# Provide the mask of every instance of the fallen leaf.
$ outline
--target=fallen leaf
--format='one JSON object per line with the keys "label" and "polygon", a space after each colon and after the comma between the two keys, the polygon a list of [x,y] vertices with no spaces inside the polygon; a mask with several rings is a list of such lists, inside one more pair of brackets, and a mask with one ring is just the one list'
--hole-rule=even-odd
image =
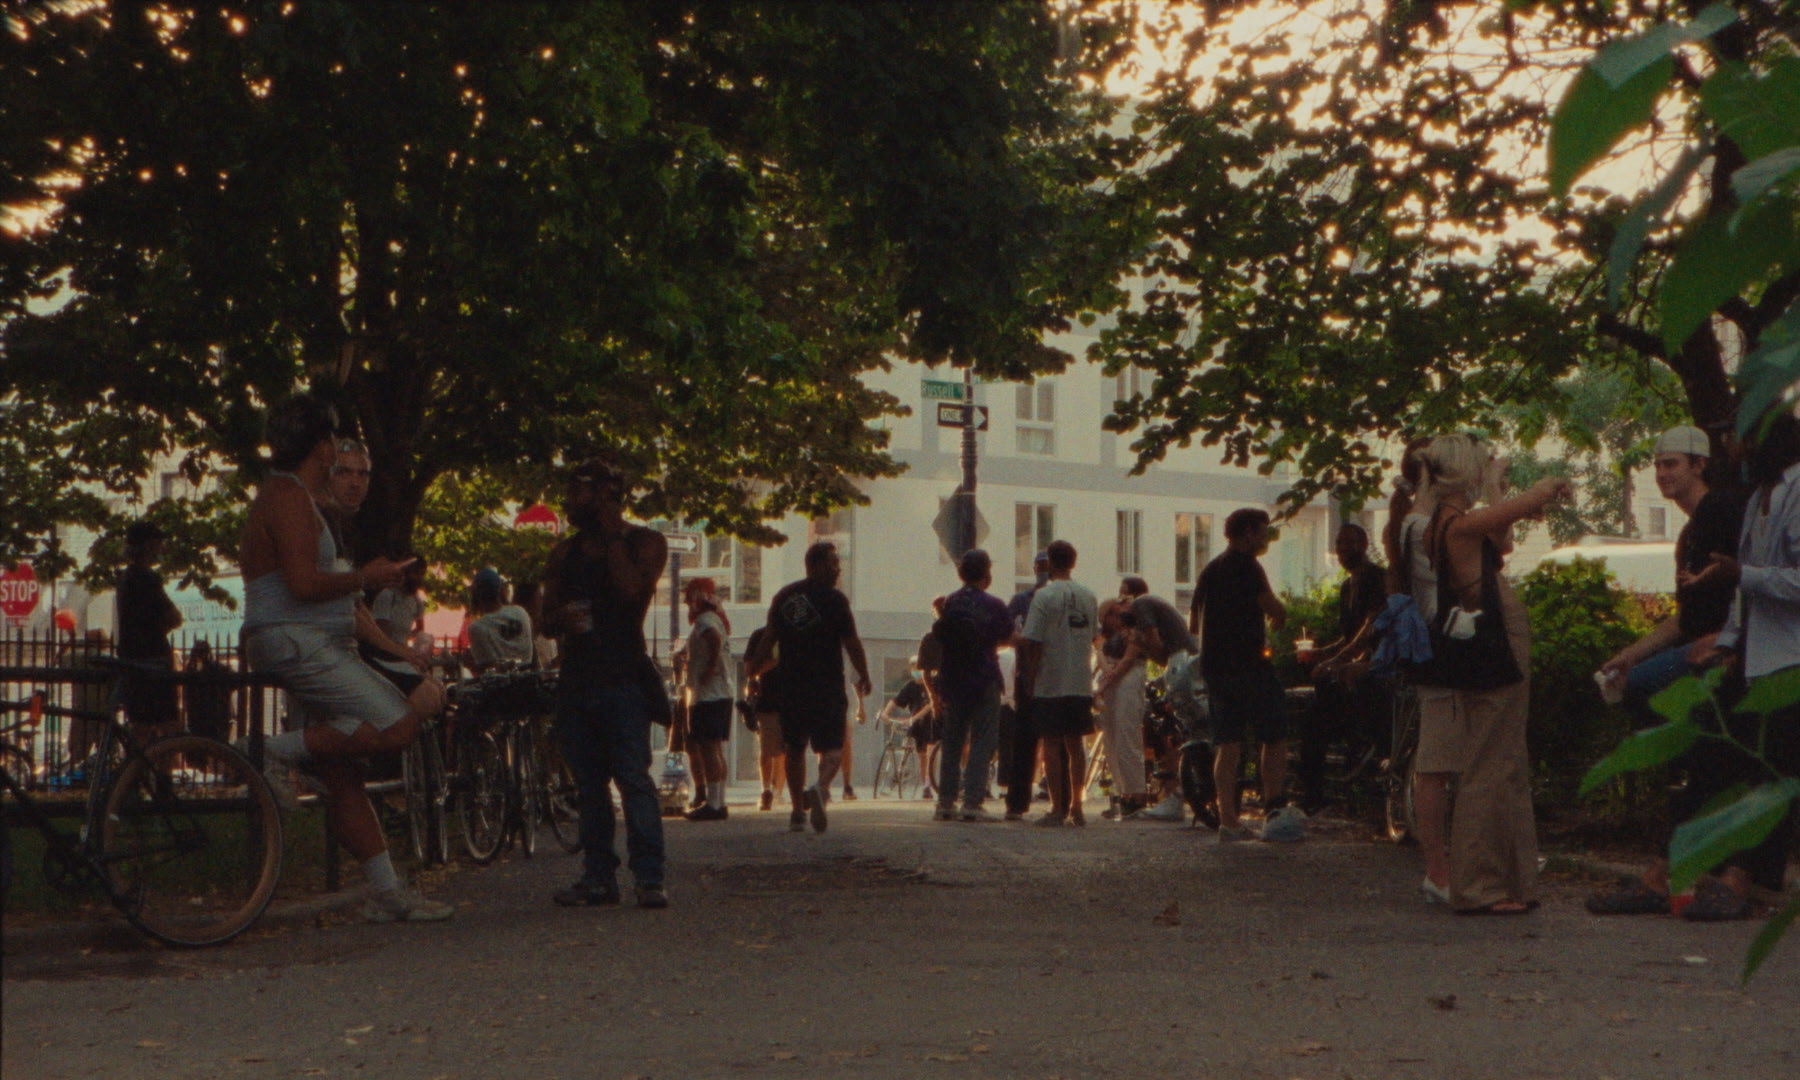
{"label": "fallen leaf", "polygon": [[969,1061],[969,1055],[954,1053],[929,1053],[924,1056],[924,1060],[954,1063],[965,1062]]}
{"label": "fallen leaf", "polygon": [[1285,1052],[1297,1056],[1314,1056],[1325,1053],[1331,1049],[1329,1045],[1314,1041],[1308,1041],[1292,1047],[1285,1048]]}
{"label": "fallen leaf", "polygon": [[344,1033],[346,1037],[365,1035],[374,1032],[374,1025],[363,1025],[363,1026],[346,1029]]}
{"label": "fallen leaf", "polygon": [[1454,1010],[1457,1006],[1457,998],[1455,994],[1450,994],[1440,997],[1428,996],[1427,1000],[1438,1009],[1447,1011]]}
{"label": "fallen leaf", "polygon": [[136,1044],[138,1048],[153,1049],[158,1049],[167,1047],[167,1043],[157,1040],[145,1039],[140,1041]]}
{"label": "fallen leaf", "polygon": [[948,973],[948,968],[944,966],[929,966],[924,970],[929,974],[944,974]]}
{"label": "fallen leaf", "polygon": [[985,1044],[978,1044],[970,1046],[970,1052],[974,1054],[986,1054],[991,1052],[991,1047]]}
{"label": "fallen leaf", "polygon": [[770,1056],[774,1060],[783,1061],[796,1060],[799,1056],[796,1051],[788,1050],[781,1050],[773,1052]]}
{"label": "fallen leaf", "polygon": [[1152,922],[1157,925],[1176,926],[1181,924],[1181,919],[1178,901],[1171,901],[1163,911],[1153,918]]}
{"label": "fallen leaf", "polygon": [[269,1062],[268,1058],[262,1056],[247,1055],[235,1058],[236,1062],[249,1064],[264,1063]]}

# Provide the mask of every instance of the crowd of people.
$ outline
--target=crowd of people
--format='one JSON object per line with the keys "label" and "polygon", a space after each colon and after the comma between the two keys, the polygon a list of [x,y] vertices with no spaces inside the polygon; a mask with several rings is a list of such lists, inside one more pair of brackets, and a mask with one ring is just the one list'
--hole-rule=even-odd
{"label": "crowd of people", "polygon": [[[1307,654],[1314,703],[1291,716],[1267,641],[1287,616],[1259,561],[1271,541],[1268,512],[1244,507],[1225,519],[1226,549],[1202,569],[1186,616],[1132,577],[1104,601],[1077,579],[1077,549],[1060,539],[1038,554],[1036,583],[1005,601],[993,593],[993,560],[981,549],[965,552],[913,660],[912,678],[880,715],[905,727],[917,750],[934,821],[973,823],[1027,820],[1035,796],[1047,802],[1037,827],[1085,826],[1090,752],[1104,753],[1113,789],[1108,819],[1184,820],[1174,742],[1146,735],[1146,685],[1158,675],[1207,728],[1219,842],[1258,839],[1239,799],[1246,744],[1254,743],[1263,839],[1295,838],[1277,827],[1324,806],[1324,747],[1344,740],[1352,773],[1384,759],[1394,670],[1402,668],[1420,707],[1415,803],[1424,899],[1463,914],[1520,915],[1538,906],[1538,857],[1526,736],[1531,661],[1526,613],[1503,573],[1514,526],[1571,497],[1569,481],[1550,477],[1508,496],[1500,456],[1479,438],[1451,434],[1408,445],[1376,563],[1366,529],[1346,521],[1334,544],[1344,576],[1335,638]],[[651,725],[671,722],[697,782],[689,822],[728,821],[726,747],[735,715],[755,732],[764,812],[786,791],[790,829],[826,831],[835,781],[851,796],[846,766],[852,708],[874,690],[835,546],[821,541],[805,551],[805,577],[777,591],[734,671],[731,622],[710,578],[689,580],[683,594],[690,622],[674,701],[647,647],[643,623],[669,555],[664,535],[624,518],[632,474],[600,460],[569,471],[562,506],[573,531],[554,546],[532,595],[512,596],[492,569],[473,576],[463,666],[474,673],[555,657],[555,733],[577,789],[583,869],[551,898],[564,907],[621,903],[615,819],[623,811],[626,860],[639,907],[667,906],[663,812],[651,774]],[[447,919],[452,908],[409,889],[394,866],[356,763],[406,746],[446,702],[423,633],[422,560],[359,555],[348,522],[367,494],[371,461],[361,442],[340,438],[335,411],[316,396],[296,395],[269,413],[270,471],[248,511],[239,556],[247,586],[242,650],[250,668],[278,677],[305,722],[265,740],[270,781],[291,805],[295,778],[323,790],[329,828],[363,866],[371,921]],[[1657,722],[1649,699],[1682,674],[1725,666],[1727,699],[1749,680],[1800,661],[1800,423],[1785,415],[1749,451],[1742,485],[1736,461],[1713,461],[1706,433],[1683,426],[1657,440],[1653,465],[1660,490],[1691,516],[1678,541],[1677,612],[1603,665],[1600,676],[1644,725]],[[1728,858],[1690,896],[1670,897],[1666,860],[1588,902],[1596,914],[1678,912],[1691,919],[1742,919],[1782,886],[1788,825],[1757,848]],[[120,624],[134,651],[161,653],[179,619],[152,570],[161,536],[152,527],[134,531],[126,580],[136,615]],[[1681,763],[1689,779],[1670,809],[1677,824],[1766,765],[1724,740],[1701,740]],[[1764,745],[1767,762],[1800,769],[1800,720],[1781,715]],[[131,702],[143,723],[164,722],[166,701]],[[1298,794],[1288,791],[1289,738],[1299,737]],[[1743,738],[1738,716],[1711,721]],[[1004,788],[1003,814],[987,810]]]}

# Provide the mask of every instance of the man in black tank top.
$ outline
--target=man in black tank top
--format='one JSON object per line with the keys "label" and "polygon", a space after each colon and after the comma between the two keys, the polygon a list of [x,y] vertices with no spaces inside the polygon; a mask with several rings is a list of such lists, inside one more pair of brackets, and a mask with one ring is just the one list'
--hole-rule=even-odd
{"label": "man in black tank top", "polygon": [[618,468],[598,462],[577,467],[569,476],[564,505],[567,517],[579,531],[553,548],[544,574],[544,629],[561,641],[556,730],[578,790],[583,877],[553,895],[555,903],[565,906],[618,904],[620,897],[616,876],[620,861],[614,849],[614,810],[608,786],[616,782],[621,792],[627,839],[627,853],[639,907],[665,907],[663,830],[656,788],[650,774],[649,728],[654,710],[668,706],[641,629],[667,556],[667,542],[659,532],[624,521],[623,499],[630,482]]}

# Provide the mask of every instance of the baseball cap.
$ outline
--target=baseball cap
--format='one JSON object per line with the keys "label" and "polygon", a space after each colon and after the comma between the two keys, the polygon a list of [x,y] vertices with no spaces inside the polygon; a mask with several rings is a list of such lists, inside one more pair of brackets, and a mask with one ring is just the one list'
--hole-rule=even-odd
{"label": "baseball cap", "polygon": [[1706,457],[1711,455],[1710,443],[1704,431],[1694,426],[1682,425],[1667,430],[1658,438],[1653,451],[1656,455],[1675,453]]}

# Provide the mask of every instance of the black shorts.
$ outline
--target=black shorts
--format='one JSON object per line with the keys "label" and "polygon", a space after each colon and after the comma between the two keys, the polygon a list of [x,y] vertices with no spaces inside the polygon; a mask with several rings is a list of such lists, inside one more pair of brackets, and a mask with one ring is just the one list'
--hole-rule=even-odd
{"label": "black shorts", "polygon": [[821,753],[840,750],[845,746],[847,731],[846,717],[848,706],[847,698],[839,696],[834,698],[784,700],[779,707],[784,745],[790,750],[803,750],[810,744],[813,751]]}
{"label": "black shorts", "polygon": [[1228,671],[1208,673],[1206,679],[1214,744],[1242,743],[1253,733],[1256,743],[1280,742],[1289,736],[1284,692],[1271,665],[1257,665]]}
{"label": "black shorts", "polygon": [[691,705],[688,714],[689,736],[697,739],[722,742],[728,740],[730,733],[730,723],[733,711],[732,699],[719,699],[711,701],[698,702]]}
{"label": "black shorts", "polygon": [[927,712],[909,725],[908,734],[918,748],[922,749],[939,741],[938,727],[935,712]]}
{"label": "black shorts", "polygon": [[1030,705],[1030,720],[1032,733],[1039,738],[1054,738],[1089,735],[1096,731],[1091,696],[1082,695],[1056,698],[1034,698]]}

